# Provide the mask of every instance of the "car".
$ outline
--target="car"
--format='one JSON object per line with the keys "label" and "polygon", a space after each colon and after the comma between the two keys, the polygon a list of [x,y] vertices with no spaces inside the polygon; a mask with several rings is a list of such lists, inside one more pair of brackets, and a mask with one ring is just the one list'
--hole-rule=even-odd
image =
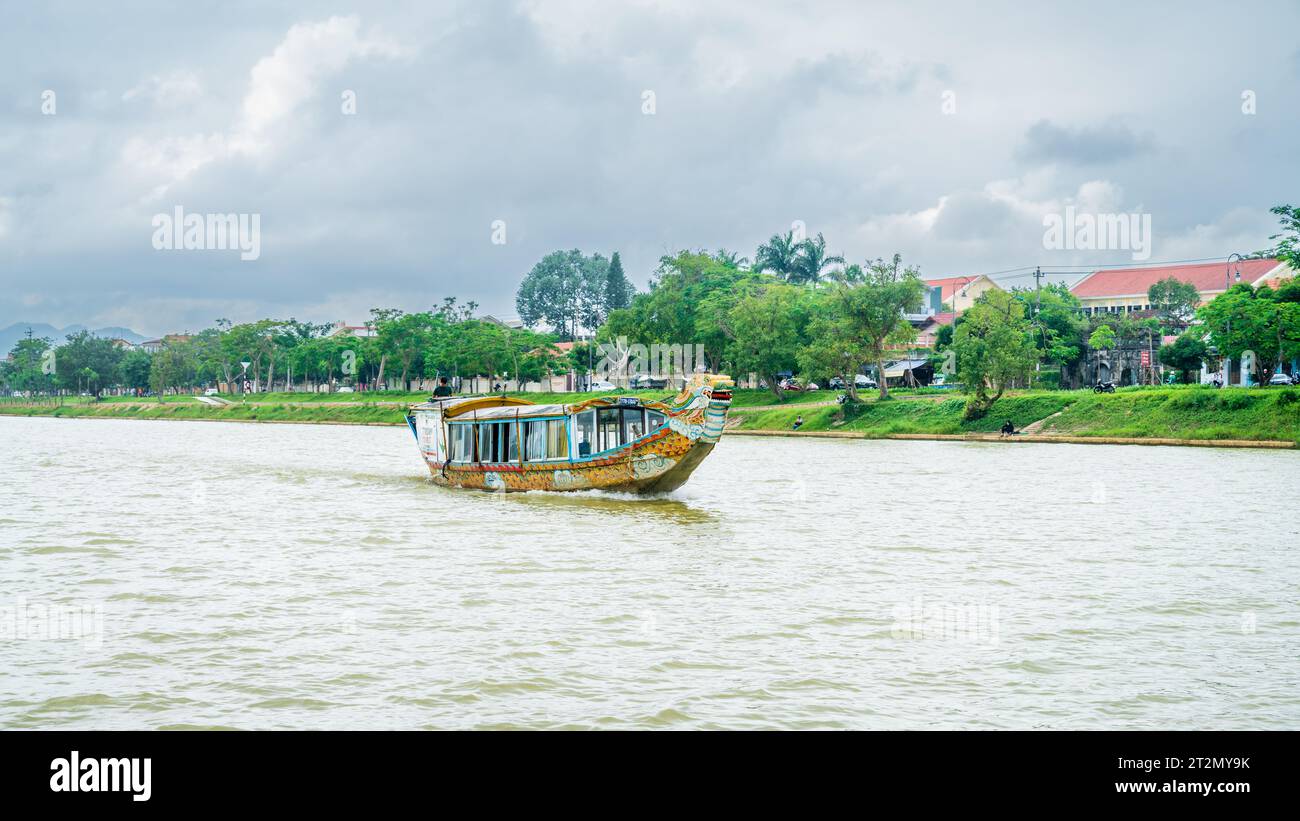
{"label": "car", "polygon": [[[857,390],[866,390],[878,388],[878,384],[872,379],[862,374],[859,374],[854,377],[854,385]],[[846,390],[846,382],[840,377],[833,377],[828,384],[830,389],[837,390]]]}
{"label": "car", "polygon": [[792,377],[781,380],[779,384],[781,390],[794,392],[807,391],[815,391],[820,389],[816,382],[811,382],[803,383]]}
{"label": "car", "polygon": [[632,377],[630,381],[630,387],[633,389],[664,389],[667,385],[667,379],[655,377],[644,374],[639,374]]}
{"label": "car", "polygon": [[617,390],[617,386],[610,382],[603,380],[596,380],[591,382],[588,388],[589,391],[612,391]]}
{"label": "car", "polygon": [[354,389],[349,386],[342,386],[337,389],[337,393],[353,393]]}
{"label": "car", "polygon": [[1268,381],[1268,386],[1289,386],[1294,384],[1293,380],[1291,376],[1282,372],[1277,372]]}
{"label": "car", "polygon": [[219,390],[216,388],[207,388],[204,392],[204,396],[210,397],[219,395]]}

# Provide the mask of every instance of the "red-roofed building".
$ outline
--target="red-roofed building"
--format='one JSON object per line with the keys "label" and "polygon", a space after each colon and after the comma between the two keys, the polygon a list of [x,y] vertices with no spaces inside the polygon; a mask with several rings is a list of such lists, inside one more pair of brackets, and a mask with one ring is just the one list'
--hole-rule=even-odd
{"label": "red-roofed building", "polygon": [[957,315],[955,312],[942,312],[930,316],[918,326],[916,340],[912,347],[933,349],[936,343],[939,329],[943,327],[954,323]]}
{"label": "red-roofed building", "polygon": [[360,338],[366,338],[378,336],[377,330],[371,325],[349,325],[342,321],[335,323],[328,335],[332,337],[341,336],[350,336]]}
{"label": "red-roofed building", "polygon": [[1294,276],[1296,272],[1275,258],[1242,260],[1230,266],[1223,262],[1098,270],[1082,278],[1071,288],[1071,292],[1080,300],[1086,313],[1121,313],[1152,310],[1148,296],[1150,286],[1169,277],[1193,284],[1201,295],[1202,303],[1211,300],[1226,289],[1226,277],[1231,279],[1231,284],[1246,283],[1254,287]]}
{"label": "red-roofed building", "polygon": [[940,302],[950,307],[953,312],[961,313],[968,309],[980,295],[991,288],[1001,288],[986,275],[969,275],[927,280],[927,285],[940,290]]}

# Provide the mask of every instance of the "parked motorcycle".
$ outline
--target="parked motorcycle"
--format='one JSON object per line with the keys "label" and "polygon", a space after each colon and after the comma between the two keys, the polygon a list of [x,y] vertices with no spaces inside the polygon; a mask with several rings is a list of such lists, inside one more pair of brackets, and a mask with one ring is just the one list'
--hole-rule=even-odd
{"label": "parked motorcycle", "polygon": [[1114,393],[1116,390],[1116,385],[1112,382],[1098,382],[1093,389],[1096,394],[1106,393]]}

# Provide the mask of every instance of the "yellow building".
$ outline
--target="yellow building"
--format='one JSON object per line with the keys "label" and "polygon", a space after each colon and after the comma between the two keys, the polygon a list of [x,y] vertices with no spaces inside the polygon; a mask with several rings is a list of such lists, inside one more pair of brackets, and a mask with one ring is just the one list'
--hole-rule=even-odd
{"label": "yellow building", "polygon": [[986,275],[972,275],[970,276],[956,276],[939,279],[927,280],[927,285],[939,289],[941,303],[950,307],[952,312],[960,314],[969,308],[980,295],[992,288],[1001,288]]}
{"label": "yellow building", "polygon": [[1275,258],[1241,260],[1229,266],[1223,262],[1100,270],[1085,276],[1070,289],[1082,304],[1085,314],[1142,312],[1152,310],[1148,294],[1151,285],[1170,277],[1193,284],[1199,292],[1202,303],[1210,301],[1230,285],[1245,283],[1255,287],[1277,280],[1288,279],[1296,272]]}

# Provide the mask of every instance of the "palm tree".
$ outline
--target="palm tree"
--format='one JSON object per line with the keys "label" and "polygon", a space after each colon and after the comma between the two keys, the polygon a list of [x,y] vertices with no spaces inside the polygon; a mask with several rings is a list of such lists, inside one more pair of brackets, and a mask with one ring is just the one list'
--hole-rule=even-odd
{"label": "palm tree", "polygon": [[720,247],[714,255],[715,259],[726,267],[736,270],[742,270],[749,265],[749,258],[739,256],[738,252],[732,252]]}
{"label": "palm tree", "polygon": [[806,239],[797,246],[797,255],[791,275],[786,278],[793,282],[806,282],[815,286],[821,282],[823,273],[828,267],[846,262],[842,255],[827,255],[826,250],[826,243],[822,234],[818,233],[815,239]]}
{"label": "palm tree", "polygon": [[769,270],[782,279],[789,279],[795,270],[799,244],[794,241],[793,229],[784,235],[774,234],[767,243],[760,245],[756,252],[754,270],[758,272]]}

